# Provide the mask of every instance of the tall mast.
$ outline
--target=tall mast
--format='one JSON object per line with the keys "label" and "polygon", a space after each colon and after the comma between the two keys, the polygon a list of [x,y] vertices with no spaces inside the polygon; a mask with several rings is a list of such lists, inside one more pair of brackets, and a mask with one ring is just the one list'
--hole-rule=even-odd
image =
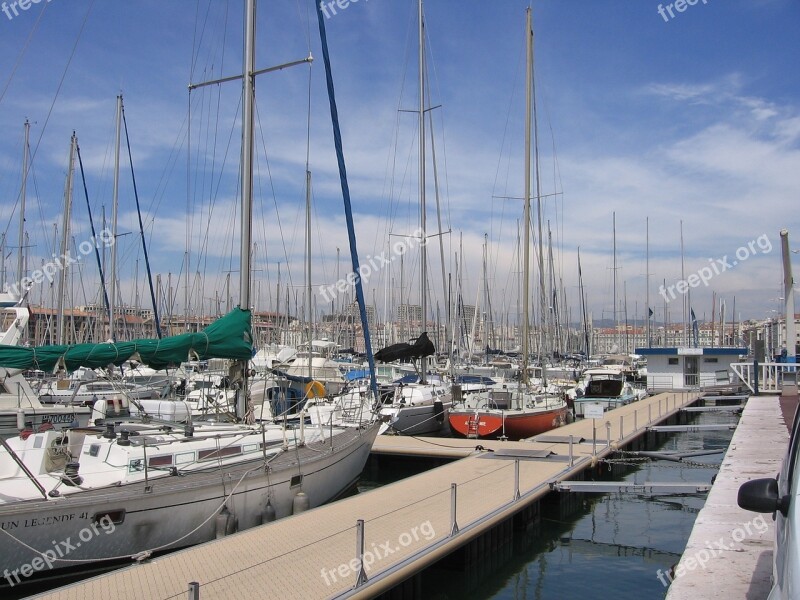
{"label": "tall mast", "polygon": [[[425,61],[423,0],[418,0],[418,22],[419,44],[418,62],[419,78],[419,186],[420,208],[420,226],[421,244],[420,248],[421,304],[421,332],[426,329],[427,306],[427,285],[426,216],[425,187],[425,170],[426,166],[425,153],[425,90],[424,83]],[[423,357],[422,361],[421,384],[427,383],[427,373],[426,362]]]}
{"label": "tall mast", "polygon": [[616,229],[615,212],[612,212],[612,236],[613,258],[613,317],[615,332],[615,341],[617,348],[618,353],[619,351],[621,342],[617,314],[617,267],[616,244]]}
{"label": "tall mast", "polygon": [[[242,310],[250,309],[252,208],[253,200],[253,163],[254,147],[253,134],[255,95],[255,66],[256,4],[255,0],[247,0],[246,7],[244,41],[244,57],[242,113],[241,185],[242,193],[241,220],[240,273],[240,284],[239,305]],[[242,387],[237,395],[236,414],[237,418],[244,418],[247,411],[248,396],[247,373],[247,361],[241,361]]]}
{"label": "tall mast", "polygon": [[531,9],[529,6],[526,10],[526,101],[525,124],[524,203],[524,220],[523,297],[523,308],[522,361],[521,370],[522,382],[526,387],[528,384],[529,334],[529,281],[530,259],[530,225],[531,195],[531,124],[532,102],[532,66],[533,38]]}
{"label": "tall mast", "polygon": [[[687,304],[688,288],[687,289],[687,294],[682,299],[684,338],[684,344],[687,346],[691,346],[689,332]],[[683,231],[683,224],[681,219],[680,224],[680,235],[681,257],[681,280],[686,282],[685,275],[684,248]]]}
{"label": "tall mast", "polygon": [[115,308],[117,300],[117,281],[116,266],[117,246],[116,242],[117,236],[117,225],[119,186],[120,154],[122,107],[122,95],[117,95],[116,120],[115,147],[114,177],[113,182],[112,211],[112,239],[115,243],[112,244],[111,251],[109,314],[110,321],[109,326],[109,337],[112,341],[116,341],[115,320]]}
{"label": "tall mast", "polygon": [[23,158],[22,177],[20,197],[20,212],[19,233],[18,237],[19,243],[18,263],[17,272],[17,281],[22,281],[25,276],[24,261],[25,248],[24,241],[26,193],[28,169],[29,142],[30,122],[26,119],[24,126]]}
{"label": "tall mast", "polygon": [[548,314],[544,275],[544,252],[543,241],[541,180],[539,166],[538,125],[535,88],[535,80],[533,76],[534,62],[534,34],[531,22],[530,30],[530,46],[529,51],[531,86],[531,96],[533,111],[534,162],[536,185],[537,215],[539,283],[540,291],[540,325],[542,341],[540,348],[541,376],[542,388],[546,389],[547,385],[546,370],[546,356],[552,351],[548,339],[549,333],[547,325]]}
{"label": "tall mast", "polygon": [[[73,185],[73,178],[74,166],[77,144],[77,137],[73,131],[71,140],[68,172],[65,187],[65,196],[64,215],[61,240],[60,251],[62,257],[66,256],[69,250],[70,226]],[[64,299],[66,288],[67,265],[63,265],[59,274],[58,297],[58,311],[57,316],[58,322],[56,343],[60,345],[64,343],[65,333],[64,304]]]}
{"label": "tall mast", "polygon": [[646,332],[647,348],[651,347],[651,335],[649,293],[649,278],[650,274],[649,267],[649,217],[646,217],[646,309],[645,313],[646,319]]}
{"label": "tall mast", "polygon": [[243,117],[241,183],[242,193],[241,219],[240,278],[240,291],[239,306],[246,311],[250,306],[250,255],[252,224],[253,166],[254,145],[253,134],[255,95],[255,15],[256,11],[255,0],[247,0],[246,4],[243,91]]}

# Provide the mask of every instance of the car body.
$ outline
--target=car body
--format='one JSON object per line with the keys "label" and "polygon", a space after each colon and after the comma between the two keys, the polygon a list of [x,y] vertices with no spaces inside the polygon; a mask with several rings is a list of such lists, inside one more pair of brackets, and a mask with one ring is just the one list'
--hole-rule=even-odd
{"label": "car body", "polygon": [[783,460],[780,472],[776,478],[765,478],[748,481],[740,487],[737,500],[740,507],[751,511],[763,513],[774,513],[776,536],[773,557],[773,587],[767,600],[787,600],[800,598],[800,497],[800,428],[800,410],[795,415],[787,453]]}

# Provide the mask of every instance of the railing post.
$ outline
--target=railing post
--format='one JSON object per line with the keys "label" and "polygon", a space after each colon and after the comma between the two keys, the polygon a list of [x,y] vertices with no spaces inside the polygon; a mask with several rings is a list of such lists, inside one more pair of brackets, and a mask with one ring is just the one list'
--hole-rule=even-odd
{"label": "railing post", "polygon": [[611,425],[610,421],[606,421],[605,426],[606,424],[606,447],[609,448],[610,446],[611,426]]}
{"label": "railing post", "polygon": [[754,360],[753,365],[753,382],[754,396],[759,396],[759,368],[760,366],[757,360]]}
{"label": "railing post", "polygon": [[519,483],[520,473],[519,475],[520,461],[517,457],[514,464],[514,502],[520,498]]}
{"label": "railing post", "polygon": [[573,435],[569,435],[569,464],[571,468],[574,464],[573,445]]}
{"label": "railing post", "polygon": [[200,583],[192,581],[194,582],[189,582],[188,596],[189,600],[199,600],[200,596]]}
{"label": "railing post", "polygon": [[622,440],[624,436],[623,433],[624,423],[623,419],[623,415],[620,415],[620,427],[619,438],[620,442]]}
{"label": "railing post", "polygon": [[652,413],[651,415],[652,404],[648,404],[648,425],[651,425],[652,423]]}
{"label": "railing post", "polygon": [[364,550],[364,539],[365,533],[364,526],[365,522],[362,518],[357,521],[357,526],[356,530],[357,536],[356,557],[359,564],[359,573],[354,588],[357,588],[368,581],[363,562]]}
{"label": "railing post", "polygon": [[450,535],[452,536],[458,533],[459,529],[456,518],[457,512],[457,483],[451,483],[451,504],[450,527]]}
{"label": "railing post", "polygon": [[634,413],[634,431],[635,433],[638,429],[638,419],[637,410],[635,410]]}

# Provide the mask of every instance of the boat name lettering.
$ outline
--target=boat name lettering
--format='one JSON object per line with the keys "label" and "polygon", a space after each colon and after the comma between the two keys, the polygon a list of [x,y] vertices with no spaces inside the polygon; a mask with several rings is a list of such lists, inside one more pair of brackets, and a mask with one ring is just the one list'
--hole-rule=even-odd
{"label": "boat name lettering", "polygon": [[38,518],[25,519],[23,526],[25,528],[31,527],[46,526],[73,520],[76,516],[74,512],[71,514],[57,515]]}

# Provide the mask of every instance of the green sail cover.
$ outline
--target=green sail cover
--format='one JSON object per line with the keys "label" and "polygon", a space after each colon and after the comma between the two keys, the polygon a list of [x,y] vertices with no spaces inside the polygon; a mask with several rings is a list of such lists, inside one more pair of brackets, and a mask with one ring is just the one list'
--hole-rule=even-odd
{"label": "green sail cover", "polygon": [[70,372],[80,367],[103,368],[112,364],[118,366],[131,358],[155,369],[160,369],[177,365],[188,360],[202,360],[212,358],[219,358],[247,360],[252,357],[253,348],[251,330],[251,311],[237,308],[197,333],[187,333],[160,339],[145,339],[114,343],[56,345],[36,347],[0,346],[0,367],[23,370],[36,369],[51,372],[62,368]]}

